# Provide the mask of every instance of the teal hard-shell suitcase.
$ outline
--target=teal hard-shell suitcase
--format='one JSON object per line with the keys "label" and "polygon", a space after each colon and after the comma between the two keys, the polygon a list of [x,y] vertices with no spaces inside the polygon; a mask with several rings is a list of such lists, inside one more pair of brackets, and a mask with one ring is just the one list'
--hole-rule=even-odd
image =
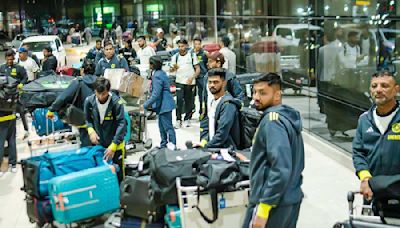
{"label": "teal hard-shell suitcase", "polygon": [[54,178],[49,183],[49,194],[52,206],[53,215],[56,221],[63,224],[67,224],[78,221],[101,215],[108,212],[111,212],[119,208],[120,204],[119,198],[120,198],[118,182],[114,166],[104,166],[93,168]]}

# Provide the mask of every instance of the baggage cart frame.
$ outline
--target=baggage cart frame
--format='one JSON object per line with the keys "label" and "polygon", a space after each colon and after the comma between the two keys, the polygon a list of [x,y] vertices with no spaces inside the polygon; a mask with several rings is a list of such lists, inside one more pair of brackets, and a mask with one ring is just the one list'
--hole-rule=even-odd
{"label": "baggage cart frame", "polygon": [[[176,178],[176,183],[180,213],[181,217],[182,228],[199,227],[213,227],[217,228],[222,227],[241,227],[245,218],[248,202],[250,187],[250,181],[244,181],[236,183],[236,191],[218,193],[219,211],[218,219],[213,224],[208,224],[203,218],[195,207],[197,204],[197,198],[198,186],[182,186],[180,178]],[[212,210],[209,194],[201,194],[200,198],[199,206],[209,217]],[[222,199],[225,205],[221,208],[221,203]]]}
{"label": "baggage cart frame", "polygon": [[[81,144],[79,138],[79,134],[72,132],[64,130],[58,131],[56,132],[54,128],[55,123],[54,119],[51,119],[52,134],[49,133],[49,125],[47,120],[46,123],[46,130],[47,136],[39,136],[27,139],[27,142],[31,157],[40,155],[48,152],[52,153],[56,152],[60,152],[66,150],[79,149]],[[76,139],[69,140],[74,137]]]}

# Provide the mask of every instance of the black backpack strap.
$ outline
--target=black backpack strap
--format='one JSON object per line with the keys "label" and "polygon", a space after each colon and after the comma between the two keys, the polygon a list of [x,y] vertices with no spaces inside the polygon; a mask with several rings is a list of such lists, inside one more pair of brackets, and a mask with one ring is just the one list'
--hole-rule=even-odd
{"label": "black backpack strap", "polygon": [[81,79],[80,78],[76,79],[78,80],[78,89],[75,93],[73,100],[71,104],[74,105],[76,101],[79,94],[80,94],[81,86]]}

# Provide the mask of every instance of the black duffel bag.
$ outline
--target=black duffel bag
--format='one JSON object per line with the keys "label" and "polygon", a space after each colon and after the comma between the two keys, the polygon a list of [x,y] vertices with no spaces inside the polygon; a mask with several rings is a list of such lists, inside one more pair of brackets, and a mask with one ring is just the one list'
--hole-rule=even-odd
{"label": "black duffel bag", "polygon": [[[197,198],[197,204],[196,208],[205,221],[211,224],[215,222],[218,218],[219,209],[218,202],[218,193],[223,192],[232,191],[236,191],[235,185],[243,179],[239,166],[237,162],[230,162],[223,160],[210,160],[205,163],[199,165],[195,168],[199,171],[198,172],[196,183],[198,187]],[[200,196],[202,193],[199,188],[202,187],[204,191],[210,194],[213,214],[213,218],[208,218],[199,207]]]}
{"label": "black duffel bag", "polygon": [[178,203],[176,187],[176,178],[180,177],[182,181],[182,185],[195,185],[197,174],[195,169],[193,169],[193,164],[198,163],[200,164],[209,161],[211,154],[203,151],[194,149],[184,150],[171,150],[164,148],[157,151],[152,151],[150,164],[151,186],[154,196],[155,203],[158,205],[174,204]]}
{"label": "black duffel bag", "polygon": [[372,203],[374,211],[379,214],[383,223],[388,225],[388,218],[400,219],[400,175],[395,175],[391,176],[375,176],[369,180],[369,184],[373,193],[373,199]]}

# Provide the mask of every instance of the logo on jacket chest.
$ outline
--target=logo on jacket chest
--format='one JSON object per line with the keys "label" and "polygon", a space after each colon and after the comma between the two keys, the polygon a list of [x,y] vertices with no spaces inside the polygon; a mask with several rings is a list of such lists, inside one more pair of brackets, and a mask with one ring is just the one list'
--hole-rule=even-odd
{"label": "logo on jacket chest", "polygon": [[388,136],[388,140],[396,140],[396,141],[400,140],[400,123],[396,123],[391,126],[391,130],[393,134],[389,134]]}
{"label": "logo on jacket chest", "polygon": [[11,76],[17,76],[17,69],[16,68],[12,68],[11,72]]}
{"label": "logo on jacket chest", "polygon": [[112,120],[114,119],[112,115],[112,111],[109,111],[106,115],[104,119],[105,120],[109,120],[107,121]]}

